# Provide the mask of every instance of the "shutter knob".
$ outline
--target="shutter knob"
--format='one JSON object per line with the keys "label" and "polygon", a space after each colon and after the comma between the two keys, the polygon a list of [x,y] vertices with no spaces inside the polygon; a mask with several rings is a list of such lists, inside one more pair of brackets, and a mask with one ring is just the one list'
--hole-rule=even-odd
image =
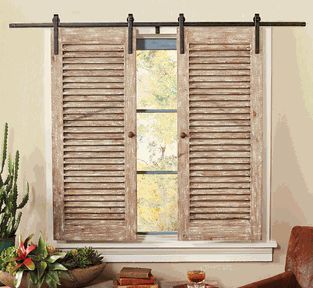
{"label": "shutter knob", "polygon": [[188,136],[185,132],[181,132],[180,137],[184,139],[185,138]]}
{"label": "shutter knob", "polygon": [[134,132],[130,131],[128,134],[128,137],[131,138],[135,137],[136,134]]}

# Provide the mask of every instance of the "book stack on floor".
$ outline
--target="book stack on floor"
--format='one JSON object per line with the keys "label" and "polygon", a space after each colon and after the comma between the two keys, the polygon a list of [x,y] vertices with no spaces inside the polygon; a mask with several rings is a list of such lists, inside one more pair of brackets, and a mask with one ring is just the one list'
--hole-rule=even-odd
{"label": "book stack on floor", "polygon": [[158,288],[158,285],[154,277],[151,272],[151,269],[147,268],[123,267],[118,277],[114,282],[114,288]]}

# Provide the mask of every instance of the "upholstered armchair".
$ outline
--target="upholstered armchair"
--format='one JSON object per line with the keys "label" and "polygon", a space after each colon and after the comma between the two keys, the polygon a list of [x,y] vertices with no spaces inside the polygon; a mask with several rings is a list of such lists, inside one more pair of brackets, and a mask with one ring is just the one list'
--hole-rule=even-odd
{"label": "upholstered armchair", "polygon": [[266,279],[247,285],[240,287],[243,288],[313,288],[313,227],[307,227],[296,226],[292,230],[289,242],[286,260],[285,272],[270,278]]}

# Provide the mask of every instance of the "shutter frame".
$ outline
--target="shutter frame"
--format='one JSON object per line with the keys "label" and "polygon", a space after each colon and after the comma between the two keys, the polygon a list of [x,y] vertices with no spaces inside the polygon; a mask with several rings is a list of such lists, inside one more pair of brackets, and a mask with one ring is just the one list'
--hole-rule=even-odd
{"label": "shutter frame", "polygon": [[[129,138],[128,133],[136,130],[136,86],[135,53],[127,54],[127,28],[60,28],[59,41],[60,55],[52,55],[52,145],[54,224],[54,236],[55,240],[78,241],[131,241],[136,239],[136,207],[137,203],[136,194],[136,138]],[[87,155],[84,161],[92,159],[92,163],[84,164],[75,163],[75,159],[70,159],[72,164],[66,164],[69,170],[64,170],[65,153],[71,153],[75,155]],[[88,189],[82,189],[79,194],[67,194],[65,199],[66,187],[77,187],[85,182],[86,187],[98,187],[95,195],[88,192]],[[83,126],[79,126],[81,122],[62,110],[83,113]],[[67,44],[71,45],[73,51],[68,51],[69,58],[63,64],[63,46]],[[66,76],[63,67],[76,67],[85,62],[83,70],[71,70],[71,75]],[[75,203],[79,203],[79,218],[67,211],[78,209]],[[109,157],[105,160],[92,158],[95,154]],[[63,137],[64,132],[72,131],[70,140]],[[87,137],[79,139],[78,134],[83,132],[89,133]],[[90,56],[92,47],[99,47],[99,51]],[[89,207],[90,200],[95,206],[93,211]],[[71,104],[66,106],[68,102],[63,102],[65,96]],[[64,84],[64,77],[71,80]],[[123,214],[111,214],[113,210]],[[124,78],[123,85],[117,84]],[[66,88],[74,93],[66,93]],[[117,67],[124,70],[111,70]],[[105,134],[100,141],[98,136]],[[70,151],[63,146],[68,144]],[[84,76],[80,75],[80,71],[84,71]],[[118,218],[122,215],[120,220],[109,220]],[[65,211],[65,200],[68,207]],[[100,214],[89,214],[95,211]],[[133,40],[137,39],[134,32]],[[82,50],[79,45],[85,45]],[[84,176],[79,177],[82,171]],[[104,190],[100,187],[108,187]],[[87,220],[82,219],[87,216]]]}
{"label": "shutter frame", "polygon": [[[261,210],[261,203],[263,187],[263,73],[263,48],[257,56],[254,52],[254,27],[185,27],[185,54],[178,53],[178,173],[179,207],[179,240],[240,240],[245,241],[258,240],[262,239]],[[227,169],[234,169],[230,160],[229,164],[209,164],[206,153],[210,153],[214,157],[223,157],[223,151],[229,144],[246,146],[250,143],[250,152],[239,152],[234,149],[227,153],[232,157],[239,155],[250,158],[237,158],[239,162],[233,173],[237,180],[233,180]],[[249,201],[249,221],[240,218],[243,214],[237,215],[238,219],[213,220],[214,216],[220,219],[228,216],[223,214],[222,202],[232,196],[234,207],[246,207],[245,201]],[[249,120],[251,130],[250,137],[246,139],[246,127],[236,127],[236,123],[226,117],[224,127],[214,127],[230,109],[234,109],[232,113],[249,113],[251,121],[243,114],[238,114],[238,122],[247,124]],[[249,43],[249,51],[226,51],[227,45],[231,43],[237,48],[235,44],[241,41]],[[237,103],[232,88],[239,89],[247,89],[246,80],[250,81],[249,96],[240,96],[242,101]],[[201,122],[190,113],[190,109],[195,113],[208,113],[211,121],[206,121],[206,127],[201,126]],[[238,82],[232,81],[229,69],[246,69],[248,66],[251,70],[248,76],[243,70],[238,70]],[[239,190],[231,189],[231,184],[234,187],[249,187],[251,199],[239,194]],[[201,56],[209,42],[213,46],[210,57],[206,58]],[[229,181],[223,195],[217,195],[221,190],[212,189],[216,187],[222,187],[219,181]],[[236,211],[247,211],[248,208],[230,208],[228,203],[225,209]],[[197,209],[210,212],[209,220],[204,220],[208,214],[197,214]],[[240,167],[246,170],[249,163],[250,184],[247,186],[248,176]],[[214,86],[225,88],[225,95],[218,95],[220,90]],[[238,139],[232,139],[232,131],[237,131]],[[204,91],[214,94],[210,100],[206,99],[207,95]],[[217,150],[213,152],[204,152],[209,150],[207,144]],[[214,139],[218,135],[226,136],[224,140]],[[200,132],[197,139],[192,136],[194,131]],[[191,212],[196,213],[197,220],[191,219]],[[203,190],[197,190],[197,195],[190,194],[197,187]],[[189,46],[194,44],[194,50],[191,56]],[[188,137],[180,138],[181,133],[186,133]],[[191,185],[191,178],[199,183]],[[211,65],[209,70],[204,70],[207,64]],[[250,99],[250,107],[246,105]],[[212,138],[206,140],[208,134]],[[203,206],[205,198],[208,202]],[[199,71],[204,73],[198,76]],[[224,59],[221,55],[229,57]],[[196,74],[194,69],[199,69]],[[204,106],[202,101],[207,101]],[[219,68],[227,70],[215,70]],[[188,93],[192,90],[192,96]],[[243,184],[239,184],[242,178]],[[226,50],[221,51],[221,47]],[[208,207],[204,209],[199,207]]]}

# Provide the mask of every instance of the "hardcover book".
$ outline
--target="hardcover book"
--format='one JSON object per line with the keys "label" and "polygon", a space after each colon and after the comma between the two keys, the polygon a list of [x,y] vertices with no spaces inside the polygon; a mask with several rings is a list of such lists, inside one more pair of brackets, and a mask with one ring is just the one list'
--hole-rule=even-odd
{"label": "hardcover book", "polygon": [[134,278],[145,279],[149,279],[151,275],[151,269],[147,268],[128,267],[124,267],[120,272],[120,278]]}

